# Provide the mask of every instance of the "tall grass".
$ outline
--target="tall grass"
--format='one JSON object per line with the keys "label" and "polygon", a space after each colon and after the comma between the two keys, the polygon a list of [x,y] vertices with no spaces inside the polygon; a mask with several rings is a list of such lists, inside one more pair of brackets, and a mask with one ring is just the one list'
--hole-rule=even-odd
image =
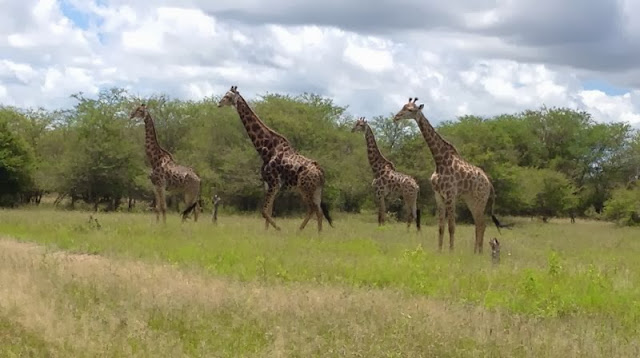
{"label": "tall grass", "polygon": [[[182,267],[190,267],[236,280],[275,283],[304,282],[374,288],[392,288],[415,294],[542,317],[558,317],[582,314],[599,314],[617,317],[624,326],[633,331],[640,323],[640,259],[640,231],[599,222],[557,223],[546,224],[522,221],[512,230],[503,230],[501,237],[503,261],[498,267],[491,266],[487,250],[483,256],[472,255],[472,226],[458,225],[455,252],[436,252],[436,229],[431,226],[424,227],[422,233],[407,232],[403,224],[392,224],[379,228],[369,216],[340,216],[333,229],[327,227],[320,235],[311,224],[301,233],[295,232],[300,219],[280,219],[284,231],[265,230],[262,219],[244,216],[222,217],[216,227],[205,218],[197,223],[180,223],[178,216],[170,217],[166,225],[157,225],[152,214],[98,214],[99,228],[88,222],[88,213],[16,210],[0,212],[0,233],[20,240],[37,242],[75,252],[123,256],[131,258],[166,262]],[[492,228],[488,228],[485,243],[498,233]]]}

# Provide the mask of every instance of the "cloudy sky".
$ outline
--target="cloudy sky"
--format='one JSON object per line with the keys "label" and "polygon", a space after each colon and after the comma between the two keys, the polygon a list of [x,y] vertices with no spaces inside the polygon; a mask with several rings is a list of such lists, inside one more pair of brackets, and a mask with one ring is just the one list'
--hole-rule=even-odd
{"label": "cloudy sky", "polygon": [[0,105],[66,107],[74,104],[68,95],[81,91],[88,95],[113,86],[123,87],[140,96],[162,92],[174,97],[193,99],[222,94],[233,84],[248,98],[267,93],[316,93],[333,98],[338,105],[348,105],[351,115],[371,116],[396,112],[410,96],[418,96],[434,122],[466,114],[490,115],[546,106],[566,106],[590,111],[598,121],[626,121],[640,127],[640,0],[448,0],[334,0],[314,1],[292,0],[0,0],[4,19],[0,23]]}

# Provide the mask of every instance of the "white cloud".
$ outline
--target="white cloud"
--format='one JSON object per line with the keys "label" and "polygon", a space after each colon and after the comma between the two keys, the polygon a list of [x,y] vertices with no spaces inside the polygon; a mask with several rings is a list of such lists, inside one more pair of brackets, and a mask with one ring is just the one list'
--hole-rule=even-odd
{"label": "white cloud", "polygon": [[604,92],[597,90],[588,90],[579,92],[579,95],[589,112],[597,118],[601,118],[629,122],[637,125],[640,124],[640,112],[634,102],[634,98],[636,103],[640,101],[640,91],[636,91],[622,95],[614,96],[607,96]]}
{"label": "white cloud", "polygon": [[[588,62],[592,56],[583,55],[590,47],[572,47],[600,36],[589,29],[586,34],[557,26],[567,11],[581,11],[567,5],[528,1],[524,6],[513,7],[513,2],[455,0],[450,7],[427,1],[400,7],[384,0],[368,5],[330,1],[302,7],[297,3],[244,1],[213,3],[195,0],[184,2],[169,0],[148,3],[119,0],[66,0],[88,19],[84,29],[64,15],[60,0],[25,0],[2,5],[9,20],[0,23],[0,103],[26,106],[43,105],[51,108],[71,105],[70,94],[80,91],[90,94],[111,86],[124,87],[139,95],[163,92],[176,97],[194,99],[223,94],[230,85],[237,85],[245,96],[275,92],[293,94],[312,92],[332,97],[337,104],[348,105],[351,114],[370,116],[395,112],[410,97],[419,97],[434,122],[465,114],[492,115],[546,106],[563,106],[588,110],[599,121],[623,120],[640,125],[640,92],[630,85],[629,94],[609,95],[601,91],[585,89],[582,80],[592,78],[624,86],[640,68],[625,69],[625,52],[616,52],[612,67],[622,64],[619,70],[593,70],[603,63]],[[628,14],[616,20],[624,30],[613,44],[640,40],[640,27],[634,25],[637,19]],[[527,19],[526,10],[549,16],[551,36],[538,18]],[[581,19],[590,22],[594,13],[585,10],[570,23],[583,30]],[[602,36],[614,36],[607,17]],[[575,49],[575,56],[556,57],[566,48]],[[620,0],[620,6],[634,7],[634,1]],[[597,10],[606,16],[609,7],[601,5]],[[525,19],[520,29],[515,19]]]}
{"label": "white cloud", "polygon": [[358,66],[367,71],[376,73],[392,69],[394,64],[392,54],[389,50],[390,44],[375,38],[370,38],[363,41],[357,41],[360,43],[353,43],[356,41],[349,41],[343,53],[345,60],[350,63]]}

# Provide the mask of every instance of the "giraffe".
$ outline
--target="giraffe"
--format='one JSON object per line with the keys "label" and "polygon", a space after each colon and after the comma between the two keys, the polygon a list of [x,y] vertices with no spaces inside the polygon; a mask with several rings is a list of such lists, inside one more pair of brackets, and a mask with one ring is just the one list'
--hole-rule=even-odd
{"label": "giraffe", "polygon": [[330,226],[333,226],[326,204],[322,200],[322,194],[325,181],[325,173],[318,163],[300,154],[293,148],[285,137],[270,128],[258,117],[238,91],[236,86],[232,86],[218,102],[218,107],[231,106],[235,107],[242,123],[257,152],[263,161],[261,169],[261,177],[265,183],[266,191],[265,199],[262,209],[262,215],[265,220],[265,230],[271,225],[279,232],[280,228],[272,218],[273,204],[276,196],[281,189],[293,188],[297,191],[308,208],[307,214],[298,230],[302,231],[314,213],[316,214],[318,228],[318,232],[322,231],[323,214]]}
{"label": "giraffe", "polygon": [[471,212],[475,226],[475,236],[474,253],[481,254],[483,249],[483,239],[486,226],[485,221],[485,210],[490,196],[492,197],[491,212],[491,217],[499,232],[501,224],[494,214],[495,190],[490,180],[483,170],[469,163],[463,159],[453,145],[438,134],[423,113],[424,104],[416,105],[417,98],[409,98],[409,100],[393,118],[394,122],[406,119],[415,119],[420,130],[432,154],[436,168],[430,179],[436,200],[438,214],[439,232],[438,242],[439,250],[442,250],[444,235],[445,219],[448,219],[449,241],[449,250],[453,251],[455,234],[455,211],[456,201],[458,197],[462,198]]}
{"label": "giraffe", "polygon": [[415,218],[417,231],[420,231],[420,211],[417,207],[417,200],[420,188],[416,181],[413,177],[397,171],[393,163],[386,158],[380,151],[377,145],[373,131],[363,116],[355,121],[352,132],[360,131],[365,133],[365,139],[367,147],[368,160],[374,175],[374,179],[371,184],[375,191],[375,196],[378,207],[378,224],[381,225],[385,222],[385,197],[390,194],[402,196],[407,214],[407,230]]}
{"label": "giraffe", "polygon": [[144,120],[145,128],[145,151],[152,168],[149,178],[154,186],[155,200],[156,221],[159,221],[160,213],[162,213],[163,222],[166,223],[166,207],[165,190],[170,191],[174,191],[183,193],[187,207],[182,213],[182,221],[184,222],[192,210],[194,214],[194,221],[197,222],[199,210],[198,205],[201,187],[201,180],[192,168],[180,165],[176,163],[171,153],[165,149],[161,147],[158,141],[153,118],[151,116],[146,106],[143,102],[131,112],[130,119],[136,118]]}

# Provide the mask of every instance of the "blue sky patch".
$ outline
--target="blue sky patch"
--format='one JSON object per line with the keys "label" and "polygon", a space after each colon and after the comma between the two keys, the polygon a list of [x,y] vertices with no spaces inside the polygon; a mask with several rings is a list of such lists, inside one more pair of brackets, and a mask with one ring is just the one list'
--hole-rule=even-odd
{"label": "blue sky patch", "polygon": [[606,81],[598,79],[590,79],[583,82],[583,86],[585,90],[598,90],[602,91],[608,95],[613,96],[622,95],[630,91],[628,88],[617,87]]}
{"label": "blue sky patch", "polygon": [[68,1],[61,1],[61,10],[64,16],[68,18],[73,22],[75,26],[85,30],[89,27],[90,20],[90,16],[86,13],[81,11],[75,7]]}

